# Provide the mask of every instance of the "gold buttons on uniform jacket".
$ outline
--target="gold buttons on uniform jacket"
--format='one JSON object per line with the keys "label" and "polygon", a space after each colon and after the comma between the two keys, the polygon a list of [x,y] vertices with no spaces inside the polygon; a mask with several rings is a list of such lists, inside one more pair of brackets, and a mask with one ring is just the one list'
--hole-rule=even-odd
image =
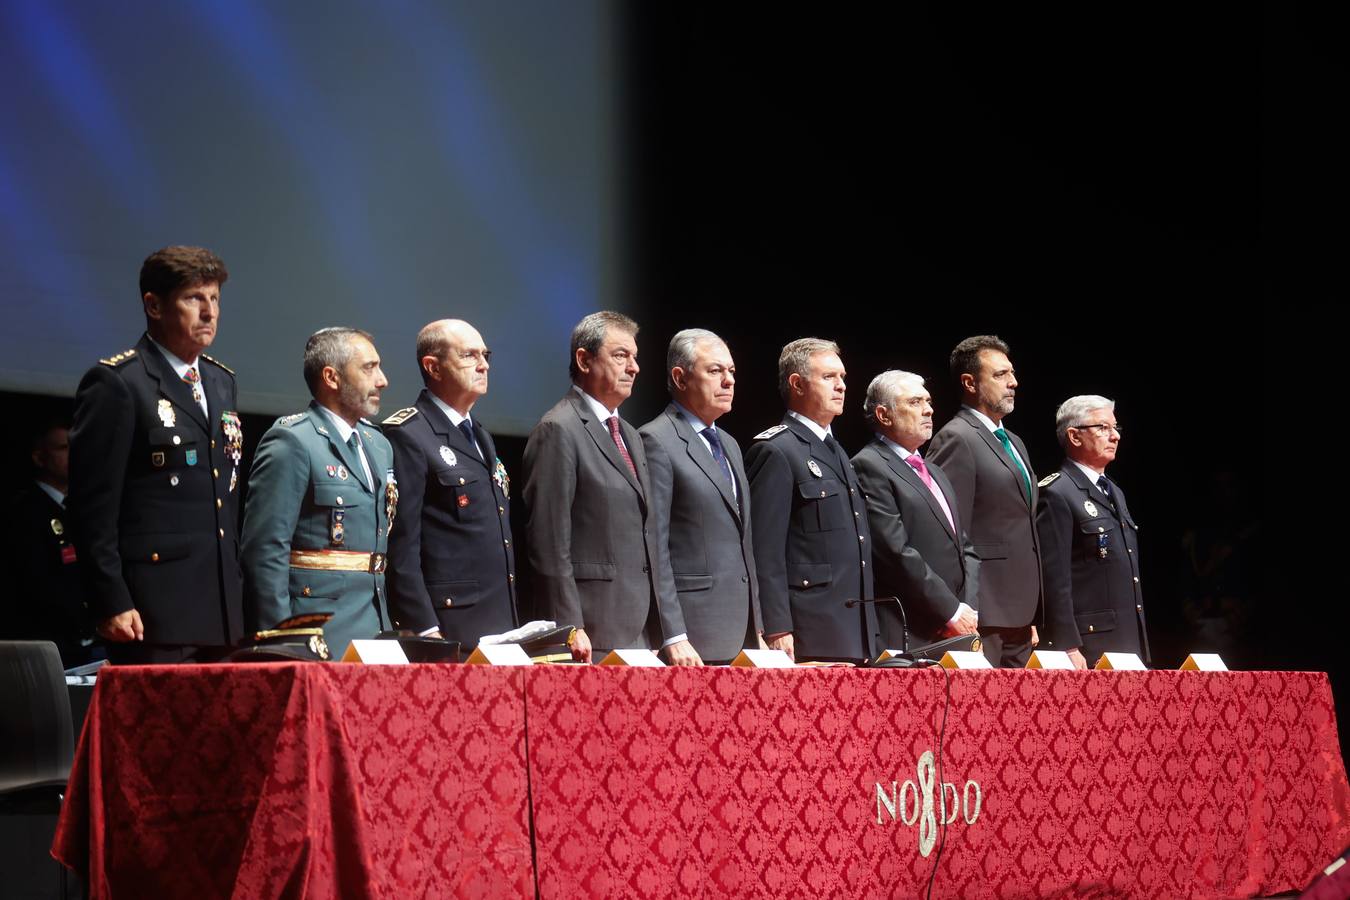
{"label": "gold buttons on uniform jacket", "polygon": [[448,597],[444,599],[444,607],[448,608],[452,607],[452,599]]}
{"label": "gold buttons on uniform jacket", "polygon": [[340,506],[341,505],[343,505],[344,501],[342,497],[338,495],[335,499],[336,504]]}
{"label": "gold buttons on uniform jacket", "polygon": [[222,508],[222,500],[219,498],[216,499],[216,504],[218,509]]}
{"label": "gold buttons on uniform jacket", "polygon": [[304,586],[301,592],[302,596],[307,597],[311,595],[311,588],[308,586]]}
{"label": "gold buttons on uniform jacket", "polygon": [[459,485],[463,485],[466,483],[464,478],[460,477],[458,480]]}
{"label": "gold buttons on uniform jacket", "polygon": [[218,531],[219,537],[223,539],[224,535],[224,533],[223,529],[218,529]]}
{"label": "gold buttons on uniform jacket", "polygon": [[180,436],[174,435],[172,438],[172,443],[175,445],[180,445],[182,441]]}
{"label": "gold buttons on uniform jacket", "polygon": [[159,554],[153,551],[150,558],[152,562],[158,562],[160,558]]}
{"label": "gold buttons on uniform jacket", "polygon": [[213,467],[212,471],[214,479],[219,477],[219,472],[218,468]]}
{"label": "gold buttons on uniform jacket", "polygon": [[1091,634],[1095,630],[1093,625],[1088,625],[1088,630]]}
{"label": "gold buttons on uniform jacket", "polygon": [[210,442],[210,446],[213,450],[216,446],[216,443],[214,439],[213,438]]}

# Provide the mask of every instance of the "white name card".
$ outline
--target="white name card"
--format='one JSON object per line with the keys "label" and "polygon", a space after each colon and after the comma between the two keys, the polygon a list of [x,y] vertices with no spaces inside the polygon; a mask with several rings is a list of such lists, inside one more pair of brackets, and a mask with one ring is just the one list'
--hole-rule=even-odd
{"label": "white name card", "polygon": [[1075,668],[1066,651],[1038,650],[1032,653],[1026,666],[1027,669],[1042,669],[1071,670]]}
{"label": "white name card", "polygon": [[400,643],[395,640],[355,639],[351,641],[342,658],[341,662],[352,663],[392,665],[408,664],[408,660]]}
{"label": "white name card", "polygon": [[732,661],[731,665],[738,667],[767,668],[794,668],[795,664],[785,651],[777,649],[743,649],[739,655]]}
{"label": "white name card", "polygon": [[614,649],[601,661],[599,665],[612,666],[653,667],[664,667],[665,665],[651,649]]}
{"label": "white name card", "polygon": [[992,669],[993,667],[982,653],[973,651],[947,651],[939,662],[942,667],[950,669]]}
{"label": "white name card", "polygon": [[1123,652],[1106,652],[1101,655],[1094,669],[1101,670],[1147,671],[1147,668],[1142,661],[1136,654]]}
{"label": "white name card", "polygon": [[1189,671],[1223,672],[1228,671],[1226,665],[1218,654],[1208,653],[1195,653],[1188,656],[1181,666],[1180,670]]}
{"label": "white name card", "polygon": [[519,644],[491,644],[485,645],[480,643],[466,661],[470,664],[501,665],[532,665],[532,660]]}

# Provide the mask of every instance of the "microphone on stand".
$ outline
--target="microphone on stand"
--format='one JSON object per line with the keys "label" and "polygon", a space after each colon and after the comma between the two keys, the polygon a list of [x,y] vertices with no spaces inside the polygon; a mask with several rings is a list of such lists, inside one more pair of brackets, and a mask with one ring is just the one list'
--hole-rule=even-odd
{"label": "microphone on stand", "polygon": [[879,662],[870,662],[868,667],[891,667],[898,668],[931,666],[938,664],[931,660],[917,660],[909,656],[908,649],[908,629],[907,618],[903,605],[897,596],[886,596],[884,597],[858,598],[849,598],[844,601],[844,605],[848,608],[854,608],[861,604],[868,603],[894,602],[899,610],[902,623],[902,638],[901,655]]}

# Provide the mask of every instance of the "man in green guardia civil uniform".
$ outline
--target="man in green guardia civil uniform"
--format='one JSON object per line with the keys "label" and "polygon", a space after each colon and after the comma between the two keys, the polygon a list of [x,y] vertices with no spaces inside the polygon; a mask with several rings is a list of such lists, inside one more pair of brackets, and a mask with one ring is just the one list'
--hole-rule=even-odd
{"label": "man in green guardia civil uniform", "polygon": [[390,524],[395,518],[398,493],[390,444],[370,420],[379,413],[380,391],[388,385],[370,335],[354,328],[332,327],[315,332],[305,345],[304,376],[314,400],[305,412],[281,418],[264,435],[256,451],[250,475],[242,542],[246,612],[251,629],[264,630],[301,613],[330,612],[334,615],[323,630],[334,659],[341,658],[351,640],[372,637],[388,627],[384,569]]}

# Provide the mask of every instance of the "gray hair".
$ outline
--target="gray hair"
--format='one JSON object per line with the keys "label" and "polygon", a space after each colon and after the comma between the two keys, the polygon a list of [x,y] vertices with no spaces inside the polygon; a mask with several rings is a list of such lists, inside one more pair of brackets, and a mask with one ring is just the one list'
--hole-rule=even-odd
{"label": "gray hair", "polygon": [[923,387],[925,380],[920,376],[911,372],[894,369],[885,371],[876,376],[868,386],[863,406],[865,416],[874,429],[877,425],[874,414],[877,407],[882,406],[890,408],[905,388],[910,394]]}
{"label": "gray hair", "polygon": [[689,328],[677,332],[672,338],[668,347],[666,363],[666,380],[668,390],[673,396],[676,392],[676,386],[671,373],[672,369],[678,366],[687,372],[693,367],[698,347],[703,342],[715,342],[725,345],[724,341],[714,332],[699,328]]}
{"label": "gray hair", "polygon": [[611,311],[600,311],[585,316],[573,329],[570,343],[569,376],[574,382],[580,374],[576,361],[576,353],[578,349],[584,349],[591,355],[598,354],[609,328],[615,328],[635,338],[640,328],[634,320],[620,313]]}
{"label": "gray hair", "polygon": [[334,326],[320,329],[311,335],[306,342],[303,366],[303,374],[311,396],[317,397],[317,391],[322,382],[322,370],[329,366],[341,372],[352,357],[351,337],[361,337],[373,343],[373,336],[365,331],[351,327]]}
{"label": "gray hair", "polygon": [[811,337],[794,340],[783,347],[778,362],[778,386],[781,399],[787,404],[790,394],[789,376],[797,374],[805,378],[810,376],[810,361],[812,356],[821,353],[832,353],[839,356],[841,352],[837,342]]}
{"label": "gray hair", "polygon": [[1067,448],[1067,430],[1080,424],[1085,416],[1094,410],[1105,408],[1114,410],[1115,402],[1100,395],[1078,395],[1068,399],[1061,404],[1056,413],[1055,426],[1056,436],[1062,448]]}

